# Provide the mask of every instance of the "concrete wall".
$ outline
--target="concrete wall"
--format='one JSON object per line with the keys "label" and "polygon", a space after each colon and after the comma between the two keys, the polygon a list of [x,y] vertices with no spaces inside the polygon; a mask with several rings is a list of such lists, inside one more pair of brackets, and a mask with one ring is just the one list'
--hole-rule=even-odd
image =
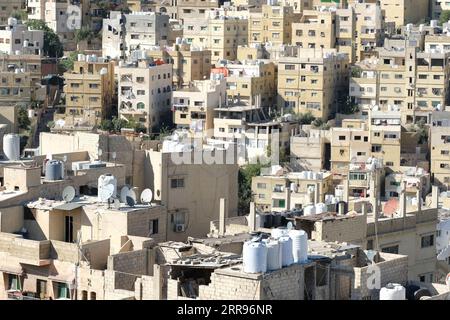
{"label": "concrete wall", "polygon": [[14,206],[0,209],[0,232],[6,232],[10,233],[20,231],[23,225],[23,206]]}

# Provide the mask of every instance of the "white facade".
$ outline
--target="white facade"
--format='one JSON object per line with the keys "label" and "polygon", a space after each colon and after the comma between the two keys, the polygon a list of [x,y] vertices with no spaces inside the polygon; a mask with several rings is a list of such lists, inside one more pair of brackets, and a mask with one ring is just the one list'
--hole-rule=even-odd
{"label": "white facade", "polygon": [[17,24],[17,21],[15,19],[11,19],[10,25],[4,26],[0,26],[0,53],[13,54],[36,54],[41,55],[44,43],[44,32],[41,30],[29,30],[26,25],[21,24]]}

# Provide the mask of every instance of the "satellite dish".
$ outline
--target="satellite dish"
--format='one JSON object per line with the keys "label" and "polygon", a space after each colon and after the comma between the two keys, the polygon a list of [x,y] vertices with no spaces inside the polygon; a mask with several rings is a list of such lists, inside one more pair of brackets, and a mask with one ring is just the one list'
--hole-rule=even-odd
{"label": "satellite dish", "polygon": [[125,186],[121,188],[120,195],[120,202],[125,203],[126,203],[126,198],[127,194],[130,189],[130,187],[129,186]]}
{"label": "satellite dish", "polygon": [[120,209],[120,200],[117,198],[115,198],[113,202],[113,208],[117,210]]}
{"label": "satellite dish", "polygon": [[287,224],[287,230],[289,231],[293,229],[293,224],[290,220]]}
{"label": "satellite dish", "polygon": [[75,193],[75,188],[72,186],[67,186],[63,189],[62,196],[63,200],[66,202],[70,202],[74,199],[76,192]]}
{"label": "satellite dish", "polygon": [[153,198],[153,195],[152,190],[147,188],[148,189],[144,189],[141,194],[141,203],[146,204],[150,204]]}
{"label": "satellite dish", "polygon": [[98,195],[101,202],[107,202],[112,196],[114,192],[114,185],[112,184],[108,184],[104,186],[102,186],[104,187],[100,190]]}

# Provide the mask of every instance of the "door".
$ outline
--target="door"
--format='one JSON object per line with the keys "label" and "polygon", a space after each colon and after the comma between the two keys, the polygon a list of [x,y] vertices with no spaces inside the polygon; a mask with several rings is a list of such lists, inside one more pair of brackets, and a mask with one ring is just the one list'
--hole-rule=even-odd
{"label": "door", "polygon": [[72,243],[73,241],[73,216],[66,216],[65,219],[65,242],[69,242]]}
{"label": "door", "polygon": [[46,298],[47,294],[47,281],[43,280],[37,280],[37,297],[42,300],[43,300]]}

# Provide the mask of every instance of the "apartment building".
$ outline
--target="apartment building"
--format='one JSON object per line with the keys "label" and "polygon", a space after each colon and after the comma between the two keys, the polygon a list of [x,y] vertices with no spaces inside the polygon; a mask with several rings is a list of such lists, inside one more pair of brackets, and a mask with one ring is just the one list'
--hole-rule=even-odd
{"label": "apartment building", "polygon": [[26,10],[26,2],[28,1],[22,0],[10,0],[8,1],[2,1],[0,4],[0,25],[4,25],[7,24],[8,18],[10,18],[13,13],[18,13],[18,12]]}
{"label": "apartment building", "polygon": [[[215,9],[220,7],[221,3],[217,0],[172,0],[168,1],[160,0],[156,0],[150,5],[152,9],[151,11],[159,12],[163,13],[167,15],[172,19],[176,19],[180,20],[184,22],[185,19],[191,19],[205,16],[210,10]],[[140,10],[132,10],[135,11],[142,11]]]}
{"label": "apartment building", "polygon": [[29,0],[26,5],[28,14],[28,20],[44,20],[45,14],[45,5],[46,1],[44,0]]}
{"label": "apartment building", "polygon": [[356,68],[352,70],[352,77],[350,81],[350,95],[363,110],[373,109],[383,111],[388,113],[401,111],[402,124],[414,122],[422,120],[429,124],[431,113],[435,110],[441,110],[448,102],[448,80],[449,72],[448,53],[438,52],[419,52],[416,47],[394,47],[379,49],[379,59],[365,60],[358,64]]}
{"label": "apartment building", "polygon": [[172,106],[174,123],[177,125],[177,128],[191,130],[192,133],[198,133],[209,137],[213,136],[214,130],[214,124],[215,108],[225,105],[226,99],[226,80],[220,76],[206,80],[198,80],[191,82],[189,86],[180,89],[173,92]]}
{"label": "apartment building", "polygon": [[6,25],[0,25],[0,53],[13,54],[29,54],[42,55],[44,43],[44,32],[41,30],[29,30],[27,26],[18,22],[16,19],[12,18]]}
{"label": "apartment building", "polygon": [[25,103],[29,103],[36,98],[35,93],[36,88],[34,83],[31,78],[31,74],[22,70],[18,68],[7,70],[9,69],[5,68],[0,70],[1,87],[0,88],[0,103],[4,105],[12,105],[21,102]]}
{"label": "apartment building", "polygon": [[262,12],[251,12],[248,22],[248,38],[249,44],[262,43],[270,43],[275,46],[286,44],[290,44],[292,39],[292,23],[299,19],[302,15],[298,13],[294,13],[294,7],[277,4],[278,5],[262,5]]}
{"label": "apartment building", "polygon": [[161,60],[143,59],[138,59],[133,62],[129,62],[121,63],[117,69],[118,77],[118,113],[121,118],[128,120],[132,119],[143,126],[148,132],[152,132],[153,129],[160,124],[162,119],[166,119],[170,117],[170,105],[172,94],[172,84],[173,74],[172,65],[165,63]]}
{"label": "apartment building", "polygon": [[175,44],[171,47],[166,46],[164,47],[157,47],[147,50],[146,51],[146,55],[154,59],[160,59],[173,66],[173,79],[172,83],[178,88],[188,86],[191,81],[205,79],[209,77],[211,69],[211,51],[192,46],[179,39],[180,44]]}
{"label": "apartment building", "polygon": [[313,171],[317,172],[323,169],[330,170],[330,146],[331,130],[324,130],[309,128],[304,128],[307,126],[302,126],[297,135],[291,137],[290,144],[290,166],[296,171]]}
{"label": "apartment building", "polygon": [[58,36],[66,51],[71,51],[76,50],[77,46],[75,38],[75,30],[81,28],[83,16],[82,15],[81,5],[77,6],[78,10],[74,9],[75,3],[67,0],[51,0],[49,1],[45,1],[44,9],[45,11],[43,21],[45,21],[48,27],[54,31]]}
{"label": "apartment building", "polygon": [[[423,19],[430,16],[430,1],[426,0],[380,0],[381,7],[385,12],[385,20],[387,23],[391,23],[395,24],[395,27],[398,28],[409,23],[417,24]],[[434,7],[434,0],[433,5]]]}
{"label": "apartment building", "polygon": [[443,52],[450,51],[450,36],[444,33],[445,34],[428,34],[424,36],[424,51],[427,52]]}
{"label": "apartment building", "polygon": [[113,96],[115,91],[114,70],[114,63],[105,61],[101,58],[99,59],[95,57],[80,55],[78,61],[75,61],[73,70],[64,73],[65,82],[64,89],[66,100],[65,121],[67,125],[81,125],[91,126],[100,124],[100,121],[111,114],[113,101]]}
{"label": "apartment building", "polygon": [[248,20],[234,17],[221,16],[209,17],[208,16],[202,19],[194,18],[184,19],[184,25],[183,36],[189,44],[208,49],[212,52],[212,62],[215,63],[219,60],[235,60],[237,56],[237,47],[243,45],[248,45]]}
{"label": "apartment building", "polygon": [[256,206],[257,210],[268,212],[273,211],[283,211],[303,208],[307,206],[325,202],[325,194],[333,194],[333,178],[331,172],[321,172],[304,171],[300,172],[291,172],[279,175],[266,175],[262,174],[252,178],[252,193],[255,195],[253,200]]}
{"label": "apartment building", "polygon": [[404,183],[406,183],[406,193],[407,197],[411,198],[416,197],[419,188],[422,195],[427,195],[431,188],[430,179],[430,173],[426,172],[421,168],[411,167],[402,167],[400,172],[394,172],[390,174],[386,175],[385,182],[385,199],[398,198],[401,193],[402,185]]}
{"label": "apartment building", "polygon": [[314,117],[326,120],[336,112],[337,103],[337,99],[345,94],[348,82],[349,60],[346,54],[337,53],[335,49],[323,49],[300,49],[295,53],[288,54],[280,58],[278,65],[278,108],[286,110],[285,113],[292,111],[296,113],[305,113],[310,112]]}
{"label": "apartment building", "polygon": [[450,185],[450,112],[433,112],[432,117],[432,122],[429,129],[429,135],[430,159],[431,165],[430,170],[433,184],[438,186],[441,190],[446,191],[449,189]]}
{"label": "apartment building", "polygon": [[102,42],[102,48],[103,56],[107,56],[114,59],[119,58],[124,59],[130,55],[132,51],[149,49],[153,46],[167,44],[169,32],[169,16],[163,14],[152,12],[133,12],[129,14],[123,14],[117,11],[111,11],[108,19],[103,19]]}
{"label": "apartment building", "polygon": [[212,73],[219,73],[224,74],[227,84],[227,96],[229,101],[233,101],[233,103],[245,105],[253,105],[267,109],[276,105],[276,92],[277,70],[273,62],[266,60],[244,60],[239,62],[225,62],[219,65],[218,68],[212,69]]}
{"label": "apartment building", "polygon": [[431,3],[431,18],[434,19],[439,20],[440,16],[442,11],[450,10],[450,4],[448,1],[444,0],[436,0]]}

